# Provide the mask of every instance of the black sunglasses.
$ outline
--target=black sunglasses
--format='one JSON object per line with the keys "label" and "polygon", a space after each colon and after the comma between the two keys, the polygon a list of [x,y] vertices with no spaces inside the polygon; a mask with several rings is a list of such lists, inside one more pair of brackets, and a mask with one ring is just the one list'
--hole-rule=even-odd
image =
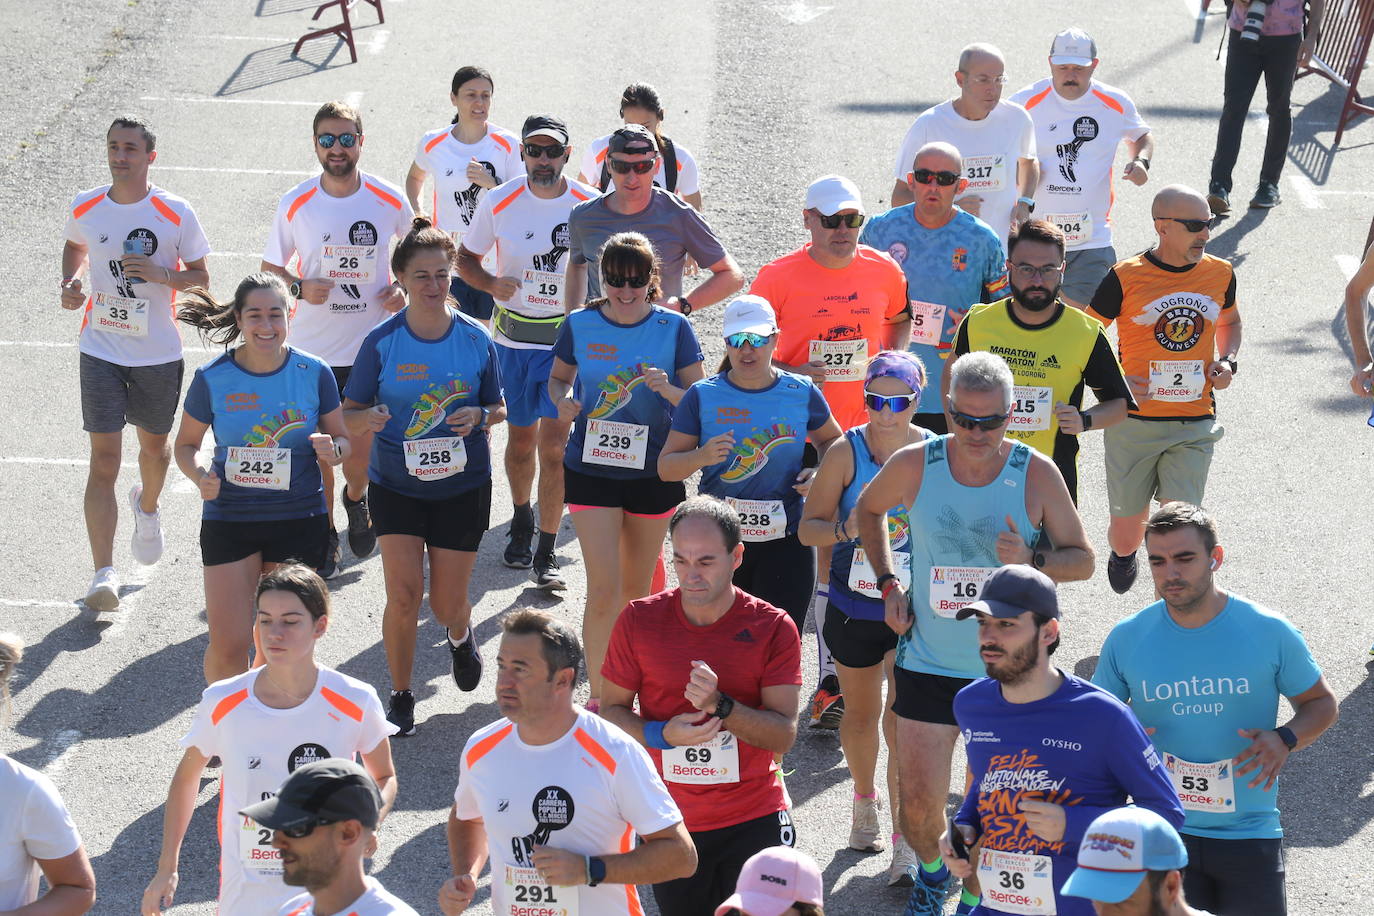
{"label": "black sunglasses", "polygon": [[1154,217],[1154,219],[1172,221],[1181,224],[1188,232],[1195,233],[1201,232],[1204,228],[1209,229],[1214,228],[1221,223],[1223,216],[1214,215],[1207,220],[1193,219],[1187,219],[1171,217]]}
{"label": "black sunglasses", "polygon": [[957,425],[967,430],[979,429],[985,431],[996,430],[1008,421],[1010,413],[999,414],[977,417],[963,413],[951,407],[950,412],[952,418]]}
{"label": "black sunglasses", "polygon": [[346,132],[338,135],[327,133],[317,135],[316,140],[319,146],[324,149],[332,149],[337,141],[345,149],[353,148],[356,144],[359,138],[360,134],[351,132]]}
{"label": "black sunglasses", "polygon": [[648,285],[650,279],[649,275],[625,276],[608,272],[604,274],[604,282],[606,286],[623,287],[642,288]]}
{"label": "black sunglasses", "polygon": [[324,826],[336,823],[334,820],[322,819],[313,819],[303,824],[287,828],[282,828],[277,831],[292,839],[300,839],[310,835],[318,826]]}
{"label": "black sunglasses", "polygon": [[556,159],[562,157],[566,151],[566,147],[562,144],[540,145],[527,143],[523,145],[524,154],[532,159],[538,159],[542,157],[550,159]]}
{"label": "black sunglasses", "polygon": [[632,172],[639,174],[646,174],[652,171],[658,165],[657,158],[634,162],[612,159],[610,161],[610,170],[618,174],[626,174]]}
{"label": "black sunglasses", "polygon": [[961,177],[958,173],[946,170],[935,171],[928,169],[918,169],[913,172],[913,179],[916,184],[923,185],[929,184],[933,179],[940,187],[947,187],[955,184]]}
{"label": "black sunglasses", "polygon": [[848,214],[842,214],[838,213],[831,215],[822,214],[817,211],[817,218],[822,226],[827,229],[834,229],[843,224],[849,228],[859,228],[866,220],[865,214],[856,212]]}

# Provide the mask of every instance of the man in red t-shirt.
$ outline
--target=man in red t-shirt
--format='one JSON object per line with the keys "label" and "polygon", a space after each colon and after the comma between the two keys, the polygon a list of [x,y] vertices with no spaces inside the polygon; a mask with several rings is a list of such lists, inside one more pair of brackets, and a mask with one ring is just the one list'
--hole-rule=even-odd
{"label": "man in red t-shirt", "polygon": [[628,604],[615,624],[602,670],[601,714],[645,744],[680,810],[698,851],[698,868],[693,877],[652,885],[662,916],[701,916],[732,892],[745,861],[765,847],[796,844],[789,801],[777,761],[794,744],[801,683],[799,632],[787,613],[734,587],[730,581],[743,553],[737,512],[722,500],[701,495],[682,502],[669,523],[679,587]]}

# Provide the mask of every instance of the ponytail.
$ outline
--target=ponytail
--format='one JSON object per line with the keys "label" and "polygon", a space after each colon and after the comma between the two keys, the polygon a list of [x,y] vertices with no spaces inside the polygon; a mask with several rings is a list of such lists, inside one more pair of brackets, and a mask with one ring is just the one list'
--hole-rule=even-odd
{"label": "ponytail", "polygon": [[237,287],[232,300],[226,304],[215,299],[207,289],[195,287],[186,290],[179,299],[177,305],[177,320],[197,328],[204,340],[229,348],[241,335],[238,318],[250,293],[260,289],[269,289],[276,293],[289,313],[291,304],[290,293],[283,279],[274,273],[256,272],[244,278]]}

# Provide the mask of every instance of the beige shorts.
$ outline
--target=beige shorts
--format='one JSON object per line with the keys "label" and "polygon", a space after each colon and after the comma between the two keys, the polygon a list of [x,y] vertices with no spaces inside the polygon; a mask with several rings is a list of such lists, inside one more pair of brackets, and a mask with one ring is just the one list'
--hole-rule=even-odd
{"label": "beige shorts", "polygon": [[1214,445],[1224,435],[1224,429],[1212,418],[1193,420],[1144,420],[1128,417],[1123,422],[1105,430],[1105,467],[1110,514],[1114,517],[1134,517],[1150,509],[1151,499],[1180,500],[1201,506],[1212,458]]}

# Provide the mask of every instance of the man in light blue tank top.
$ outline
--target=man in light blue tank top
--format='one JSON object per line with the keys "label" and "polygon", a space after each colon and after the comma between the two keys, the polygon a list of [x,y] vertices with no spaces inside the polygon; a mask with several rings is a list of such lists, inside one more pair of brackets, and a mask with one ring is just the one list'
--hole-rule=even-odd
{"label": "man in light blue tank top", "polygon": [[[977,599],[983,582],[999,566],[1018,563],[1034,566],[1058,582],[1088,579],[1094,567],[1094,553],[1061,474],[1050,459],[1005,436],[1013,398],[1013,375],[1004,360],[993,353],[977,352],[961,356],[952,367],[946,409],[953,433],[907,447],[893,455],[865,489],[856,507],[860,536],[882,591],[886,622],[899,636],[896,677],[897,748],[903,833],[922,861],[905,913],[938,916],[956,883],[940,857],[938,839],[943,829],[953,747],[959,734],[953,711],[954,694],[983,673],[976,622],[955,620],[958,610]],[[909,592],[894,573],[886,533],[885,512],[896,505],[909,505],[911,563]],[[968,912],[979,897],[966,888],[958,912]]]}
{"label": "man in light blue tank top", "polygon": [[[1093,682],[1131,704],[1140,722],[1151,731],[1186,814],[1182,832],[1190,860],[1182,879],[1189,902],[1220,913],[1244,913],[1248,916],[1282,916],[1286,913],[1281,823],[1276,802],[1277,778],[1292,753],[1313,743],[1337,718],[1337,702],[1297,629],[1285,618],[1221,588],[1214,578],[1225,557],[1213,520],[1201,508],[1174,501],[1156,510],[1146,526],[1146,546],[1156,590],[1163,599],[1115,625],[1104,644]],[[1284,725],[1278,725],[1279,696],[1287,696],[1297,713]]]}

